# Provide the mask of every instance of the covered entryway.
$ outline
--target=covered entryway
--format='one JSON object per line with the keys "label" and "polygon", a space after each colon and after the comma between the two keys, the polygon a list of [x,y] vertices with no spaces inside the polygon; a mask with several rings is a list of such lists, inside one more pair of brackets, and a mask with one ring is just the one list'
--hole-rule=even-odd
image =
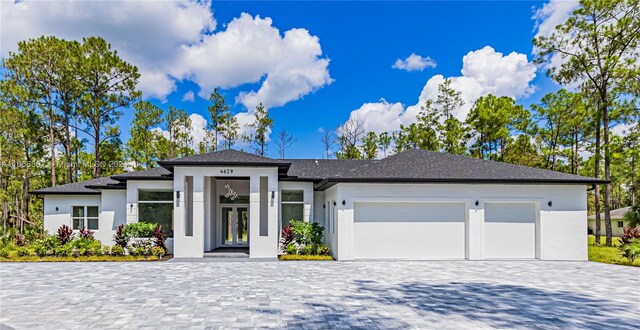
{"label": "covered entryway", "polygon": [[411,259],[465,259],[465,229],[466,211],[465,204],[461,202],[412,202],[402,201],[384,202],[377,201],[373,202],[355,202],[354,211],[353,255],[355,259],[380,258]]}
{"label": "covered entryway", "polygon": [[498,202],[494,203],[485,203],[484,224],[484,258],[491,259],[535,259],[536,255],[536,208],[534,203],[518,202]]}

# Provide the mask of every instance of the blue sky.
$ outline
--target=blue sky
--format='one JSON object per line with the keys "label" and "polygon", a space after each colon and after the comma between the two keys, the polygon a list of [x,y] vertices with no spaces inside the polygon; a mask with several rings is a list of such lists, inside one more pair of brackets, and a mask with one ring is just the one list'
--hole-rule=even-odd
{"label": "blue sky", "polygon": [[[305,71],[311,87],[303,88],[299,96],[287,97],[272,91],[271,99],[279,98],[284,105],[270,106],[270,113],[274,120],[274,133],[284,128],[295,136],[297,141],[287,152],[287,157],[310,158],[323,156],[318,127],[334,129],[352,116],[364,116],[371,130],[378,131],[392,129],[396,123],[411,121],[413,107],[430,94],[424,85],[437,74],[446,77],[464,77],[458,81],[469,104],[476,98],[489,92],[515,97],[520,104],[527,106],[538,101],[544,94],[559,88],[540,69],[533,66],[532,38],[550,25],[562,21],[575,3],[513,1],[425,2],[262,2],[228,1],[202,5],[177,1],[174,7],[151,3],[134,8],[126,7],[143,5],[124,2],[108,2],[112,6],[140,12],[140,17],[123,18],[117,27],[110,19],[111,12],[95,5],[72,2],[53,2],[56,8],[38,9],[27,1],[20,15],[24,23],[35,22],[24,28],[3,15],[2,56],[14,48],[17,40],[45,33],[77,40],[85,34],[102,34],[129,61],[142,67],[142,74],[153,71],[159,79],[145,83],[142,89],[148,99],[165,109],[172,105],[207,118],[207,101],[198,96],[214,85],[225,85],[222,90],[234,113],[247,113],[245,104],[235,101],[239,94],[260,90],[269,74],[291,83],[281,73],[290,69],[280,57],[247,74],[255,77],[243,79],[236,77],[254,62],[261,62],[259,49],[271,47],[256,41],[256,54],[225,55],[223,38],[201,49],[194,61],[194,57],[175,59],[171,51],[179,52],[180,45],[194,45],[208,35],[223,34],[230,23],[246,12],[245,23],[257,23],[257,17],[271,19],[269,27],[277,30],[282,38],[291,29],[303,29],[307,32],[299,38],[301,46],[281,47],[295,53],[298,48],[305,55],[317,45],[322,49],[320,54],[299,56],[301,64],[294,69]],[[435,68],[411,71],[391,68],[397,59],[404,59],[412,54],[428,57],[438,64]],[[132,111],[127,111],[120,122],[123,140],[127,140]],[[78,6],[76,12],[92,13],[89,20],[69,13],[68,6]],[[228,66],[207,67],[214,58],[231,61]],[[478,52],[468,58],[467,73],[462,74],[463,58],[471,52]],[[183,101],[184,94],[191,91],[195,93],[194,101]],[[245,64],[227,58],[247,55]],[[175,26],[167,29],[157,24],[163,19]],[[3,2],[3,12],[8,15],[15,9]],[[188,9],[188,22],[175,14]],[[483,77],[498,71],[503,73],[486,81]],[[46,15],[57,9],[66,11],[64,15]],[[276,147],[271,145],[269,154],[276,157]],[[537,12],[539,16],[540,30],[533,17]],[[373,114],[365,103],[377,110]],[[388,111],[400,112],[396,117]],[[322,68],[322,60],[329,64]],[[320,72],[326,75],[318,79]]]}

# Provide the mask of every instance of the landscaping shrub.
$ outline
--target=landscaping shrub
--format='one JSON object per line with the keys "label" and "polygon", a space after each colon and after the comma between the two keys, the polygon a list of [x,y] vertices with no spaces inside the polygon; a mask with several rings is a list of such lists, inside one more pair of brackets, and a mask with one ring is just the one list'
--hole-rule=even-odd
{"label": "landscaping shrub", "polygon": [[124,256],[125,252],[125,251],[122,246],[118,245],[114,245],[111,249],[111,255],[114,256]]}
{"label": "landscaping shrub", "polygon": [[130,255],[137,256],[147,256],[151,255],[151,242],[148,240],[141,240],[137,241],[132,244],[127,249]]}
{"label": "landscaping shrub", "polygon": [[128,243],[129,239],[129,237],[124,234],[124,225],[122,224],[117,227],[116,232],[113,237],[113,239],[116,245],[122,247],[120,248],[124,251]]}
{"label": "landscaping shrub", "polygon": [[167,252],[167,248],[165,243],[167,236],[162,230],[162,225],[158,224],[155,229],[153,237],[153,241],[154,247],[157,247],[162,248],[165,254]]}
{"label": "landscaping shrub", "polygon": [[82,238],[93,238],[94,232],[84,227],[80,229],[79,230],[79,237]]}
{"label": "landscaping shrub", "polygon": [[66,225],[62,225],[57,231],[57,238],[60,244],[60,245],[64,245],[70,242],[73,238],[73,233],[72,229],[68,226]]}
{"label": "landscaping shrub", "polygon": [[640,257],[640,239],[634,239],[630,241],[629,242],[629,243],[621,245],[620,247],[623,257],[627,258],[628,262],[630,263],[634,262],[635,259]]}
{"label": "landscaping shrub", "polygon": [[317,247],[316,254],[318,255],[322,255],[326,256],[330,255],[330,249],[327,245],[323,244],[319,244]]}
{"label": "landscaping shrub", "polygon": [[111,246],[107,245],[103,245],[105,246],[102,246],[102,249],[101,254],[104,255],[111,255],[111,248],[112,250]]}
{"label": "landscaping shrub", "polygon": [[156,224],[143,222],[134,223],[125,225],[123,229],[123,235],[129,238],[148,238],[153,237],[156,228]]}
{"label": "landscaping shrub", "polygon": [[296,220],[291,220],[290,224],[294,235],[294,239],[297,243],[301,245],[318,244],[322,243],[324,228],[317,223],[313,222],[314,223]]}
{"label": "landscaping shrub", "polygon": [[26,247],[19,247],[17,250],[17,255],[20,257],[25,257],[31,255],[31,251]]}
{"label": "landscaping shrub", "polygon": [[285,248],[285,252],[288,254],[297,254],[298,250],[294,243],[289,243]]}
{"label": "landscaping shrub", "polygon": [[55,256],[62,257],[68,257],[72,255],[74,249],[73,248],[70,244],[65,244],[67,245],[61,245],[55,248],[54,251]]}
{"label": "landscaping shrub", "polygon": [[151,248],[151,255],[152,255],[158,259],[160,259],[164,256],[166,252],[165,249],[159,246],[155,246]]}
{"label": "landscaping shrub", "polygon": [[92,237],[90,238],[84,237],[80,237],[73,240],[69,243],[74,249],[73,255],[91,256],[100,255],[102,250],[100,241],[97,240]]}
{"label": "landscaping shrub", "polygon": [[8,258],[9,256],[9,251],[7,249],[3,248],[1,249],[0,250],[0,257],[4,258]]}

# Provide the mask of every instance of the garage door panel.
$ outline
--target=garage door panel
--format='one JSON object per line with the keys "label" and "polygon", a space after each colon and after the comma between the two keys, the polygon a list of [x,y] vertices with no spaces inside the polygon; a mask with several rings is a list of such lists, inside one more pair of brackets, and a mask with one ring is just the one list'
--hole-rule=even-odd
{"label": "garage door panel", "polygon": [[465,208],[463,203],[356,203],[355,207],[354,228],[354,258],[433,259],[461,259],[465,257]]}
{"label": "garage door panel", "polygon": [[535,213],[535,205],[532,203],[486,203],[485,208],[484,241],[484,257],[490,259],[534,259],[536,239],[535,234],[536,230],[535,223],[536,218]]}

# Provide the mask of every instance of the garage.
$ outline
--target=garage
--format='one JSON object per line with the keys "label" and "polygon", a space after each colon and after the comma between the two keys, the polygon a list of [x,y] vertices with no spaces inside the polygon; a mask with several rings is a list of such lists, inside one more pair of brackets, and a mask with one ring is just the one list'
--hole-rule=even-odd
{"label": "garage", "polygon": [[465,225],[466,213],[465,204],[461,202],[409,202],[405,201],[389,202],[354,202],[353,256],[356,259],[388,258],[399,259],[465,259]]}
{"label": "garage", "polygon": [[523,203],[506,202],[502,203],[485,203],[484,238],[484,257],[488,259],[535,259],[536,253],[536,209],[534,203]]}

